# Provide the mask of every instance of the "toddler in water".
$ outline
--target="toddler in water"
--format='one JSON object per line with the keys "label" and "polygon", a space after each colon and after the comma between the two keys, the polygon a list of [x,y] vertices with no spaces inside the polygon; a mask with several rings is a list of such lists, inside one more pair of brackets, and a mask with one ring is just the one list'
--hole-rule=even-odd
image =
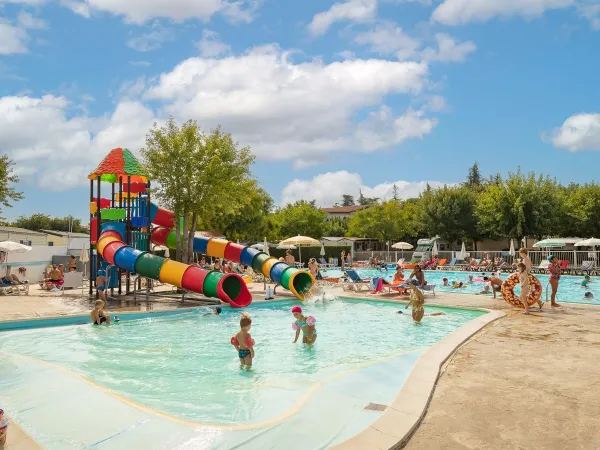
{"label": "toddler in water", "polygon": [[252,321],[250,316],[246,313],[242,313],[240,320],[240,331],[231,338],[231,343],[238,352],[238,354],[240,361],[240,368],[251,369],[253,360],[255,353],[253,347],[255,343],[250,334],[249,333]]}
{"label": "toddler in water", "polygon": [[591,281],[591,279],[589,275],[585,275],[584,279],[581,284],[581,286],[586,289]]}
{"label": "toddler in water", "polygon": [[443,278],[443,286],[449,286],[448,279],[449,278]]}
{"label": "toddler in water", "polygon": [[473,284],[473,276],[471,273],[468,277],[467,284]]}
{"label": "toddler in water", "polygon": [[294,306],[292,309],[292,313],[296,321],[292,324],[292,328],[296,331],[295,338],[293,343],[297,342],[301,330],[303,334],[303,338],[302,342],[308,344],[312,344],[316,341],[317,335],[315,323],[316,323],[316,319],[311,316],[307,317],[302,314],[302,309],[298,306]]}

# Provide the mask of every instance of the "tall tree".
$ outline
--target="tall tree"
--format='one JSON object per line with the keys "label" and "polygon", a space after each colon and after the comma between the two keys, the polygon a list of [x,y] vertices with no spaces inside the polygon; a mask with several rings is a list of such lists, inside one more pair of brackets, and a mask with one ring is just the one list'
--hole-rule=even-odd
{"label": "tall tree", "polygon": [[298,235],[308,236],[317,239],[319,239],[324,236],[324,232],[326,228],[326,220],[327,214],[319,208],[312,202],[302,200],[289,204],[275,212],[272,227],[277,230],[278,238],[283,239]]}
{"label": "tall tree", "polygon": [[15,174],[14,170],[15,164],[5,153],[0,158],[0,217],[4,211],[4,209],[12,207],[12,203],[23,199],[23,194],[15,189],[14,185],[19,183],[19,177]]}
{"label": "tall tree", "polygon": [[499,239],[514,238],[520,241],[523,237],[528,236],[539,238],[557,233],[564,216],[564,205],[559,186],[555,180],[543,175],[537,176],[533,173],[525,174],[519,170],[515,173],[510,173],[506,179],[499,179],[497,183],[488,184],[478,197],[476,207],[480,230],[491,237]]}
{"label": "tall tree", "polygon": [[483,180],[480,171],[479,167],[478,162],[475,162],[471,168],[469,168],[467,179],[465,184],[469,187],[477,189],[481,188],[483,184]]}
{"label": "tall tree", "polygon": [[476,198],[475,192],[467,186],[461,186],[453,187],[445,186],[422,194],[422,216],[425,229],[432,235],[438,235],[451,243],[457,243],[467,238],[475,242],[480,238],[477,229],[477,220],[474,213]]}
{"label": "tall tree", "polygon": [[219,126],[206,135],[195,121],[188,121],[180,127],[171,117],[163,127],[159,127],[155,124],[146,136],[146,146],[141,151],[149,176],[155,183],[158,198],[175,212],[177,217],[183,217],[182,224],[176,220],[177,258],[187,262],[191,259],[194,232],[199,225],[207,229],[213,229],[219,217],[239,211],[247,202],[254,183],[250,176],[250,167],[254,159],[248,147],[239,148],[229,133],[223,133]]}
{"label": "tall tree", "polygon": [[369,208],[358,211],[349,219],[347,235],[355,237],[365,237],[378,239],[384,242],[389,241],[394,241],[400,239],[409,239],[418,236],[420,230],[418,223],[419,219],[416,213],[418,207],[415,202],[406,201],[401,204],[392,200],[379,204],[375,204]]}
{"label": "tall tree", "polygon": [[565,207],[565,219],[561,221],[561,235],[566,236],[595,237],[600,237],[600,185],[593,183],[587,183],[583,185],[572,184],[563,190],[563,199]]}
{"label": "tall tree", "polygon": [[359,192],[358,204],[362,206],[369,206],[374,204],[378,202],[379,199],[374,197],[365,197],[361,189]]}
{"label": "tall tree", "polygon": [[15,220],[12,224],[12,226],[23,228],[34,231],[37,231],[45,229],[51,229],[51,216],[39,213],[37,213],[30,216],[21,216]]}
{"label": "tall tree", "polygon": [[396,201],[399,201],[400,199],[400,193],[399,189],[396,184],[393,185],[392,194],[392,199]]}
{"label": "tall tree", "polygon": [[342,206],[344,207],[353,206],[355,205],[355,201],[353,195],[343,194],[342,199]]}
{"label": "tall tree", "polygon": [[332,218],[334,219],[327,220],[325,226],[324,232],[324,236],[337,237],[341,237],[346,236],[348,229],[348,219]]}

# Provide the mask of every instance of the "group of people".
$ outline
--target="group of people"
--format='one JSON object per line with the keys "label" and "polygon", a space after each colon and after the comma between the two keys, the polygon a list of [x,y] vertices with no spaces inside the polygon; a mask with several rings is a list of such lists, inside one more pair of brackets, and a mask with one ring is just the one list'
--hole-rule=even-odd
{"label": "group of people", "polygon": [[219,258],[215,258],[212,263],[207,263],[206,257],[203,256],[197,264],[195,264],[197,267],[209,270],[212,270],[225,273],[235,273],[243,275],[247,273],[247,267],[241,264]]}

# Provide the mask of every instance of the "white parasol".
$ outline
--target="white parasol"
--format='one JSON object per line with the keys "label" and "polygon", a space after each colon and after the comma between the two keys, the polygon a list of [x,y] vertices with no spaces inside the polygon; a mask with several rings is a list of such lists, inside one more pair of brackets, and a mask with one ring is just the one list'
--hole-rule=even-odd
{"label": "white parasol", "polygon": [[317,246],[322,243],[317,240],[310,237],[304,236],[298,236],[289,238],[281,241],[279,245],[293,245],[299,248],[299,262],[302,263],[301,252],[301,246]]}
{"label": "white parasol", "polygon": [[31,251],[32,247],[22,244],[11,241],[4,241],[0,243],[0,252],[5,252],[7,255],[6,261],[5,262],[7,266],[7,271],[8,269],[8,254],[13,253],[23,253]]}
{"label": "white parasol", "polygon": [[459,260],[463,261],[465,260],[467,256],[466,247],[464,242],[462,242],[461,250],[459,256]]}

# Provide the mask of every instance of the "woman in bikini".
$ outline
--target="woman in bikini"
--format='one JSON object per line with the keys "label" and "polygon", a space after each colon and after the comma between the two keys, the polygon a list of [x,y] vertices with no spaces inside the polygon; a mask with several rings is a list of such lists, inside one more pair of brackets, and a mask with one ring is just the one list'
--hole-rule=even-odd
{"label": "woman in bikini", "polygon": [[559,282],[561,275],[561,269],[559,264],[557,258],[552,255],[548,257],[549,264],[548,269],[550,273],[550,278],[549,282],[552,288],[551,301],[551,307],[558,307],[560,306],[556,301],[556,295],[558,288]]}

